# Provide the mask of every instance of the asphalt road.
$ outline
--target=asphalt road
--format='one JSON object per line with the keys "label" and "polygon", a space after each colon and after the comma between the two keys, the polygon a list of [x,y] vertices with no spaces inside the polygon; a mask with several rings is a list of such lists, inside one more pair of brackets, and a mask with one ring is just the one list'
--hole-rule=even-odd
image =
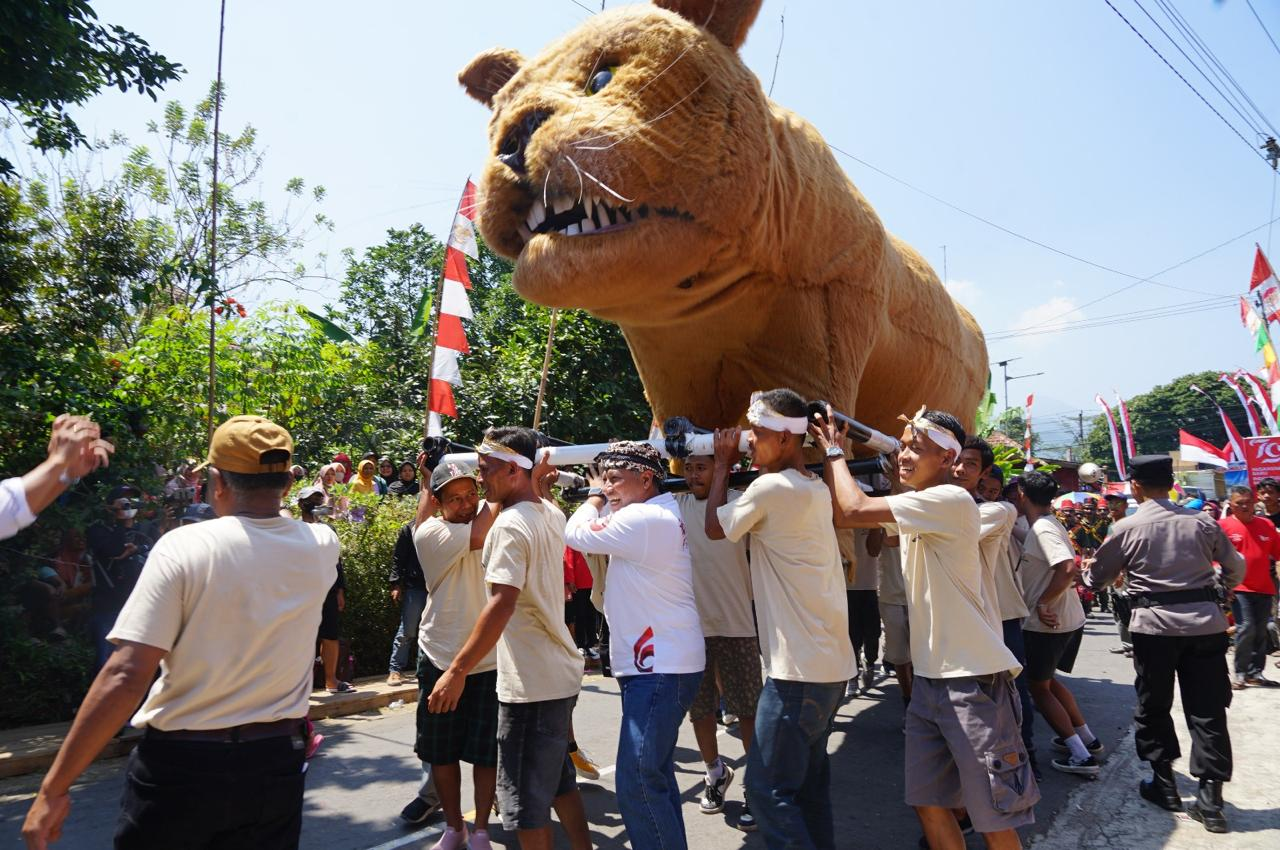
{"label": "asphalt road", "polygon": [[[397,812],[415,795],[420,768],[412,751],[415,705],[319,723],[326,742],[309,767],[302,846],[309,849],[382,850],[431,847],[440,828],[438,819],[416,829],[402,827]],[[913,848],[920,834],[914,813],[902,803],[902,706],[897,685],[890,677],[881,679],[868,695],[851,699],[841,707],[830,742],[836,831],[840,848]],[[1111,750],[1130,726],[1133,697],[1131,661],[1107,651],[1117,643],[1111,615],[1091,615],[1074,674],[1063,678],[1077,698],[1092,729]],[[585,681],[575,716],[577,739],[602,767],[601,780],[581,784],[596,848],[627,847],[614,796],[612,769],[616,749],[619,705],[614,681],[591,675]],[[764,847],[759,834],[745,834],[733,828],[741,805],[742,748],[734,730],[721,730],[722,755],[739,771],[722,815],[702,815],[696,806],[703,772],[691,728],[685,723],[677,748],[677,776],[685,795],[684,817],[690,846],[702,850]],[[110,846],[122,784],[123,758],[94,765],[73,792],[73,809],[58,848],[96,850]],[[1036,825],[1023,831],[1023,841],[1048,829],[1070,791],[1085,780],[1048,769],[1050,730],[1038,719],[1036,733],[1045,772]],[[20,825],[40,777],[32,776],[0,781],[0,848],[20,846]],[[491,836],[496,846],[518,848],[518,841],[495,824]],[[470,784],[464,781],[463,800],[471,800]],[[983,847],[980,837],[973,836],[968,846]],[[1112,757],[1134,758],[1130,751]],[[559,833],[558,846],[568,846]]]}

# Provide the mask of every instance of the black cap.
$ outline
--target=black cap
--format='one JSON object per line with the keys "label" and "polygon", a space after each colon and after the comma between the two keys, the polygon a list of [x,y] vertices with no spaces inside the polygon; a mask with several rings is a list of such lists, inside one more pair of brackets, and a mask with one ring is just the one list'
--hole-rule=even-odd
{"label": "black cap", "polygon": [[1141,455],[1133,458],[1130,462],[1127,479],[1137,481],[1168,478],[1173,475],[1173,459],[1168,455]]}
{"label": "black cap", "polygon": [[127,484],[123,484],[113,487],[108,493],[106,499],[107,503],[113,503],[119,499],[124,498],[135,498],[140,496],[140,492],[137,488]]}
{"label": "black cap", "polygon": [[1103,497],[1107,501],[1115,501],[1128,502],[1128,496],[1123,493],[1116,493],[1108,493]]}
{"label": "black cap", "polygon": [[206,503],[191,503],[185,510],[181,518],[182,524],[216,519],[217,515],[212,506]]}
{"label": "black cap", "polygon": [[474,481],[475,477],[471,470],[454,463],[439,463],[433,470],[430,481],[430,489],[437,494],[448,484],[455,480],[466,478]]}

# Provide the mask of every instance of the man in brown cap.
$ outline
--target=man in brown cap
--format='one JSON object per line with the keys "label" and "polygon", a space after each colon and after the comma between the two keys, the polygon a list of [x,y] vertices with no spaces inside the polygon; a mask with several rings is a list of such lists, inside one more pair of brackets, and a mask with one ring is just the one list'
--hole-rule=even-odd
{"label": "man in brown cap", "polygon": [[212,504],[220,518],[175,529],[156,544],[138,582],[107,638],[118,647],[93,683],[24,823],[27,847],[42,848],[59,837],[70,808],[70,787],[127,719],[146,733],[130,758],[115,848],[167,848],[205,846],[297,848],[302,823],[304,732],[316,635],[324,597],[335,580],[339,546],[335,533],[324,524],[305,524],[280,516],[281,495],[291,480],[292,439],[284,428],[257,416],[236,416],[215,430],[208,455]]}

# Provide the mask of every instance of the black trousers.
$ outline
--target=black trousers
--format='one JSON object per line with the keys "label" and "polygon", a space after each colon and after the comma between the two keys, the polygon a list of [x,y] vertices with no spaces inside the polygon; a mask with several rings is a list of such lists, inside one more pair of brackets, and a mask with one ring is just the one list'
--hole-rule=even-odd
{"label": "black trousers", "polygon": [[879,644],[882,629],[878,605],[878,593],[874,590],[847,590],[848,626],[850,640],[860,667],[865,670],[872,668],[877,661]]}
{"label": "black trousers", "polygon": [[1135,717],[1135,742],[1139,758],[1151,762],[1176,760],[1181,754],[1171,715],[1175,675],[1178,681],[1185,719],[1192,739],[1190,773],[1197,778],[1230,781],[1232,772],[1232,753],[1227,724],[1226,710],[1232,698],[1225,657],[1228,641],[1226,633],[1200,636],[1168,636],[1133,633],[1132,637],[1137,697]]}
{"label": "black trousers", "polygon": [[298,847],[302,821],[304,745],[300,734],[238,744],[142,739],[129,758],[122,809],[114,840],[115,850],[245,850],[293,850]]}
{"label": "black trousers", "polygon": [[1132,614],[1132,610],[1127,593],[1117,590],[1113,594],[1113,615],[1119,627],[1119,635],[1122,645],[1128,645],[1132,643],[1130,632],[1130,625]]}
{"label": "black trousers", "polygon": [[574,636],[577,647],[581,649],[588,649],[596,644],[598,637],[598,626],[599,616],[591,600],[592,589],[576,590],[571,601],[572,621],[574,628]]}

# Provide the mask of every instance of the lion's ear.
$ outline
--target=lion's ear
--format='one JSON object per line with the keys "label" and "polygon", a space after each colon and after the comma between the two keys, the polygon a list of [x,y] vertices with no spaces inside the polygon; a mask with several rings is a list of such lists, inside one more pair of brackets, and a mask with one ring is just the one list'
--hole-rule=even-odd
{"label": "lion's ear", "polygon": [[655,5],[678,14],[698,26],[705,28],[735,52],[744,42],[762,4],[762,0],[654,0]]}
{"label": "lion's ear", "polygon": [[470,96],[487,106],[491,106],[494,95],[505,85],[524,63],[522,55],[517,51],[505,48],[493,48],[476,56],[458,75],[459,81]]}

